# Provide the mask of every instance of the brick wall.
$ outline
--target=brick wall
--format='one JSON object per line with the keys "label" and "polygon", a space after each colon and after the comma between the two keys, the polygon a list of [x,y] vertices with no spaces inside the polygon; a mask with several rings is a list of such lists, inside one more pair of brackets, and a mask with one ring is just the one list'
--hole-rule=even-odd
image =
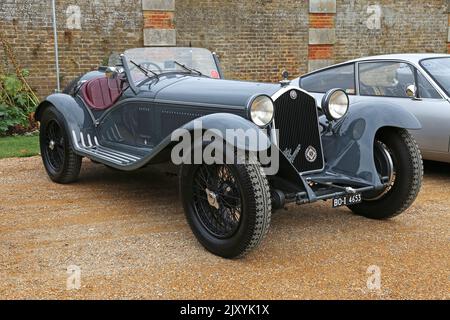
{"label": "brick wall", "polygon": [[282,70],[286,69],[293,75],[307,71],[308,43],[308,5],[307,1],[259,0],[248,1],[236,0],[217,1],[213,0],[176,0],[176,13],[177,45],[205,47],[218,52],[227,78],[267,81],[279,81]]}
{"label": "brick wall", "polygon": [[[321,66],[366,55],[405,52],[450,52],[450,0],[399,0],[395,1],[379,0],[171,0],[56,0],[62,86],[81,73],[88,71],[107,61],[109,55],[131,47],[168,45],[205,47],[218,53],[221,58],[226,77],[245,80],[278,81],[282,70],[287,69],[293,77]],[[0,0],[0,29],[11,43],[22,66],[31,71],[30,83],[42,98],[56,88],[51,13],[51,1],[13,0]],[[0,51],[0,63],[5,59]]]}
{"label": "brick wall", "polygon": [[[63,86],[73,78],[104,63],[112,52],[121,52],[125,48],[142,46],[143,38],[142,30],[143,20],[141,0],[56,0],[57,10],[58,35],[60,58],[61,80]],[[56,87],[53,34],[51,15],[51,1],[9,0],[0,0],[0,29],[11,44],[22,67],[29,69],[31,86],[36,89],[39,96],[44,97],[53,91]],[[4,60],[3,53],[0,49],[0,62]]]}
{"label": "brick wall", "polygon": [[448,20],[448,32],[447,47],[447,51],[450,55],[450,0],[447,0],[447,4]]}
{"label": "brick wall", "polygon": [[[425,1],[413,0],[398,0],[394,1],[386,0],[337,0],[336,33],[337,40],[335,48],[335,60],[340,61],[361,56],[390,53],[419,52],[436,52],[445,53],[447,49],[448,22],[447,13],[447,0],[429,0]],[[380,14],[380,19],[376,18]]]}
{"label": "brick wall", "polygon": [[408,52],[450,52],[449,24],[450,0],[432,0],[426,1],[412,0],[314,0],[306,1],[264,0],[248,1],[226,0],[222,1],[206,0],[177,0],[175,16],[177,35],[177,45],[190,45],[207,47],[218,52],[221,57],[226,77],[231,78],[271,81],[279,81],[281,69],[287,68],[293,76],[333,63],[368,55]]}
{"label": "brick wall", "polygon": [[144,11],[144,28],[165,29],[174,29],[174,13],[172,12],[147,11],[146,11]]}

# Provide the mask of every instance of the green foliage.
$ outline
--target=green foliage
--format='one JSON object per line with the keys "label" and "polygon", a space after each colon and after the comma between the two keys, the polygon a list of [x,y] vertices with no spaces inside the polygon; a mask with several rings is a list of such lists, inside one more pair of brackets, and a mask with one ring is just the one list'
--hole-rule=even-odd
{"label": "green foliage", "polygon": [[39,154],[39,136],[33,135],[29,135],[27,136],[1,137],[0,140],[0,159],[4,158],[17,157],[27,157],[37,155]]}
{"label": "green foliage", "polygon": [[9,106],[2,103],[0,106],[0,135],[1,135],[7,132],[9,128],[19,125],[26,126],[28,121],[28,118],[22,110],[16,106]]}
{"label": "green foliage", "polygon": [[12,131],[26,131],[34,126],[30,116],[37,106],[38,102],[36,97],[27,84],[26,84],[25,79],[29,74],[28,70],[22,70],[19,74],[20,78],[15,74],[0,75],[0,136]]}

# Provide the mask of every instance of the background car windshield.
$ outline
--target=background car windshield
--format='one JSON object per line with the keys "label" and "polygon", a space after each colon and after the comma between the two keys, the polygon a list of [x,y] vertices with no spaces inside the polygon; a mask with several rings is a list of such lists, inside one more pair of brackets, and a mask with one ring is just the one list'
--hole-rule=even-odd
{"label": "background car windshield", "polygon": [[219,73],[213,56],[211,52],[205,49],[195,48],[189,48],[174,47],[170,48],[138,48],[129,50],[124,53],[134,82],[138,82],[145,79],[145,75],[129,61],[132,61],[158,74],[177,71],[184,72],[188,71],[173,62],[175,61],[188,67],[199,71],[206,76],[214,78],[219,78]]}
{"label": "background car windshield", "polygon": [[431,59],[423,60],[421,63],[422,67],[428,72],[448,95],[450,95],[450,57],[448,58],[443,58]]}

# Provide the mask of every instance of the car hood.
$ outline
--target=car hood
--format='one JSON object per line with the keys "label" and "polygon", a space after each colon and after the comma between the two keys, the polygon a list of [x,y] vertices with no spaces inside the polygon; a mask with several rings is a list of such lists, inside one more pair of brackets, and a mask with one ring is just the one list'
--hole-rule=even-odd
{"label": "car hood", "polygon": [[159,90],[156,94],[155,99],[161,101],[201,104],[236,107],[246,107],[249,101],[254,95],[261,94],[265,94],[271,96],[282,88],[280,85],[263,83],[204,78],[200,77],[186,77],[181,80],[168,85]]}

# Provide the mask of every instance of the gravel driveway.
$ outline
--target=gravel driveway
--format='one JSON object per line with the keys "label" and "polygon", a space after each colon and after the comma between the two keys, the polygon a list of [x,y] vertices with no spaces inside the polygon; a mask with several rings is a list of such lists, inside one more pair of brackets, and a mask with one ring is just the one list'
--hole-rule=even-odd
{"label": "gravel driveway", "polygon": [[[76,298],[225,299],[373,299],[413,299],[426,298],[449,299],[450,235],[450,165],[426,163],[425,182],[417,203],[407,213],[391,221],[372,221],[353,215],[345,208],[332,211],[330,202],[299,207],[294,206],[273,216],[272,225],[264,244],[243,260],[229,261],[210,255],[198,244],[187,225],[178,199],[177,178],[167,176],[151,168],[132,173],[122,173],[85,161],[78,183],[63,186],[51,183],[45,173],[39,157],[0,160],[0,299],[31,298]],[[79,266],[81,274],[81,289],[67,290],[68,266]],[[381,269],[381,290],[368,290],[368,267],[374,265]]]}

